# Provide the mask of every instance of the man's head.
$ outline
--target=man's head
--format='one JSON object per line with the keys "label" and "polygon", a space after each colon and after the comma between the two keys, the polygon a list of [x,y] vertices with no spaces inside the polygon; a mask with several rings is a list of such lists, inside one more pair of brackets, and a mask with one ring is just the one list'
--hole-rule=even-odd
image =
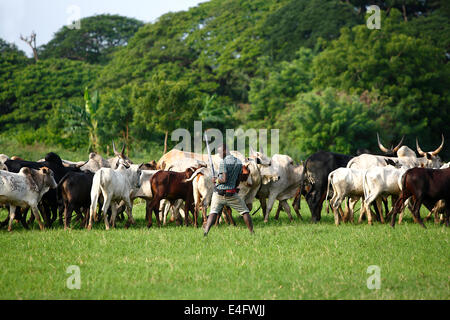
{"label": "man's head", "polygon": [[217,152],[221,158],[225,158],[229,153],[228,149],[227,148],[226,144],[223,144],[218,147]]}

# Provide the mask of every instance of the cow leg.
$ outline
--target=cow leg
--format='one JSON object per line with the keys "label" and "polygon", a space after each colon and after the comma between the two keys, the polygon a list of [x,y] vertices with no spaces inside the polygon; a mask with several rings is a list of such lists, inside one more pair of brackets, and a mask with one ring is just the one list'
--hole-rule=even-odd
{"label": "cow leg", "polygon": [[87,228],[89,230],[93,229],[92,228],[92,227],[94,216],[97,216],[98,218],[97,204],[99,197],[98,193],[97,195],[96,193],[93,199],[91,199],[91,203],[89,211],[89,222]]}
{"label": "cow leg", "polygon": [[226,215],[228,218],[228,219],[233,226],[236,226],[236,223],[232,215],[232,209],[229,207],[224,207],[226,214]]}
{"label": "cow leg", "polygon": [[[42,201],[41,201],[38,206],[45,224],[48,227],[52,226],[51,225],[50,218],[49,220],[50,214],[50,213],[47,206],[42,203]],[[33,213],[30,218],[29,222],[27,223],[33,223],[35,219],[34,213]]]}
{"label": "cow leg", "polygon": [[[293,203],[293,207],[296,212],[296,213],[300,211],[301,205],[301,188],[298,188],[298,189],[294,198]],[[300,218],[302,219],[300,214]]]}
{"label": "cow leg", "polygon": [[301,195],[300,194],[298,190],[298,194],[299,200],[298,199],[296,203],[296,198],[294,199],[293,204],[293,208],[297,216],[300,220],[303,220],[300,210],[300,206],[299,204]]}
{"label": "cow leg", "polygon": [[26,217],[29,209],[27,208],[21,208],[20,210],[21,214],[20,221],[24,228],[28,230],[29,228],[29,227],[26,221]]}
{"label": "cow leg", "polygon": [[450,206],[446,204],[449,204],[450,202],[449,198],[448,200],[447,198],[445,205],[445,209],[444,211],[445,215],[445,219],[444,217],[446,227],[449,227],[450,213]]}
{"label": "cow leg", "polygon": [[259,199],[260,202],[263,215],[264,216],[265,216],[267,209],[267,207],[266,198],[262,199]]}
{"label": "cow leg", "polygon": [[339,226],[340,222],[340,216],[338,208],[339,210],[342,201],[341,200],[336,192],[334,192],[333,197],[330,202],[331,207],[333,212],[335,225],[338,226]]}
{"label": "cow leg", "polygon": [[293,221],[294,220],[291,214],[291,210],[289,204],[288,205],[287,200],[280,200],[282,201],[278,203],[280,207],[280,203],[282,204],[281,205],[284,210],[288,215],[290,221]]}
{"label": "cow leg", "polygon": [[207,200],[203,200],[202,203],[202,215],[203,221],[202,226],[205,227],[207,219],[207,206],[205,202]]}
{"label": "cow leg", "polygon": [[37,207],[32,207],[32,212],[35,218],[38,223],[41,230],[44,230],[45,228],[43,223],[41,222],[40,215],[39,211]]}
{"label": "cow leg", "polygon": [[[389,212],[388,205],[388,197],[384,198],[383,196],[382,201],[384,206],[385,212],[385,218],[387,221]],[[394,199],[394,196],[391,196],[391,200],[393,203]],[[382,219],[382,223],[384,223],[384,219]],[[382,214],[382,212],[380,209],[380,214]]]}
{"label": "cow leg", "polygon": [[152,220],[151,217],[152,214],[149,209],[150,209],[150,205],[151,201],[146,199],[145,201],[146,203],[146,212],[145,219],[147,222],[150,218],[150,222]]}
{"label": "cow leg", "polygon": [[115,228],[115,222],[117,218],[118,211],[118,207],[116,203],[111,203],[110,207],[111,211],[111,215],[110,222],[111,228]]}
{"label": "cow leg", "polygon": [[420,216],[420,208],[422,204],[421,198],[418,198],[415,203],[414,206],[413,214],[414,220],[418,223],[424,228],[426,228]]}
{"label": "cow leg", "polygon": [[125,210],[127,214],[128,218],[128,219],[125,225],[125,228],[128,229],[130,225],[131,224],[135,225],[136,223],[132,215],[132,204],[131,206],[127,206]]}
{"label": "cow leg", "polygon": [[[344,221],[354,223],[354,208],[359,199],[358,197],[351,197],[345,202],[347,206],[346,218],[347,217]],[[364,212],[364,203],[362,200],[361,202],[360,214],[363,212]],[[360,220],[357,222],[360,223]],[[361,215],[360,216],[360,218],[361,220]]]}
{"label": "cow leg", "polygon": [[104,221],[106,229],[107,230],[111,229],[110,228],[110,225],[108,220],[108,216],[107,212],[111,205],[111,199],[107,196],[105,196],[104,199],[104,201],[102,209]]}
{"label": "cow leg", "polygon": [[282,210],[281,202],[279,201],[276,213],[274,219],[277,220],[279,219],[279,215],[281,210]]}
{"label": "cow leg", "polygon": [[214,226],[216,226],[217,227],[223,215],[224,209],[225,211],[225,206],[223,207],[221,212],[217,214],[217,217],[214,222]]}
{"label": "cow leg", "polygon": [[[382,211],[382,204],[384,201],[385,200],[380,197],[379,196],[376,200],[376,205],[380,213],[380,219],[382,224],[386,223],[385,222],[384,217]],[[387,211],[386,212],[387,214]]]}
{"label": "cow leg", "polygon": [[65,202],[64,209],[64,230],[70,229],[71,219],[72,214],[73,210],[73,209],[72,205],[68,202]]}
{"label": "cow leg", "polygon": [[197,228],[197,218],[199,214],[200,209],[200,205],[202,201],[199,200],[201,199],[197,199],[197,202],[195,204],[194,212],[195,220],[195,224]]}
{"label": "cow leg", "polygon": [[14,220],[16,212],[14,211],[16,211],[16,207],[12,205],[10,205],[9,214],[9,218],[8,231],[11,232],[12,230],[12,224]]}
{"label": "cow leg", "polygon": [[64,209],[62,207],[56,206],[55,210],[58,214],[59,221],[59,225],[62,226],[64,225],[63,221],[63,217]]}
{"label": "cow leg", "polygon": [[340,205],[339,210],[339,211],[342,217],[342,220],[345,224],[349,219],[349,213],[348,206],[349,208],[350,197],[347,197],[346,201],[344,201],[346,210],[345,209],[345,214],[344,212],[341,207]]}
{"label": "cow leg", "polygon": [[147,226],[148,228],[152,227],[152,217],[154,211],[158,225],[158,227],[160,227],[159,212],[159,208],[161,199],[158,197],[154,197],[150,203],[148,207],[149,208],[148,217],[148,222]]}
{"label": "cow leg", "polygon": [[[410,198],[406,200],[405,204],[402,208],[399,215],[398,224],[401,224],[406,210],[406,206],[412,213],[413,207],[412,198]],[[394,206],[391,211],[392,211],[391,216],[391,218],[394,210]]]}
{"label": "cow leg", "polygon": [[404,206],[404,198],[402,194],[397,200],[394,205],[392,212],[391,221],[391,227],[395,227],[395,225],[396,217],[401,208]]}
{"label": "cow leg", "polygon": [[[273,207],[274,203],[276,199],[276,195],[274,194],[269,194],[268,203],[264,220],[265,224],[266,223],[268,222],[270,213]],[[292,219],[292,216],[291,217]]]}

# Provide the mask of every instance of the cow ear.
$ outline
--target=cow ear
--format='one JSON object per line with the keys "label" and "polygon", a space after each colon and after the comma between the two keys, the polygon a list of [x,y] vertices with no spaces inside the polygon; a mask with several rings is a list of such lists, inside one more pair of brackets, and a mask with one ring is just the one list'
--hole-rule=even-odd
{"label": "cow ear", "polygon": [[21,170],[23,173],[28,175],[31,174],[31,169],[27,167],[23,167]]}

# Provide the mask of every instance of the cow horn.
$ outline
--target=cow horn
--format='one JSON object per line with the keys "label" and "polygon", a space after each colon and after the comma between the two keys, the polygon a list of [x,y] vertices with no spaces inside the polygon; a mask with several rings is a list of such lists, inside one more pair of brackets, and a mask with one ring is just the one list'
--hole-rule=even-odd
{"label": "cow horn", "polygon": [[89,161],[90,160],[85,161],[83,164],[79,165],[75,165],[75,168],[80,168],[87,164]]}
{"label": "cow horn", "polygon": [[378,145],[381,151],[386,152],[384,153],[389,153],[391,150],[388,149],[383,146],[380,141],[379,135],[377,132],[377,137]]}
{"label": "cow horn", "polygon": [[430,153],[434,156],[435,156],[442,150],[444,143],[444,136],[442,133],[442,140],[441,145],[434,151]]}
{"label": "cow horn", "polygon": [[418,143],[418,139],[416,137],[416,147],[419,154],[419,155],[424,156],[427,154],[423,151],[421,149]]}
{"label": "cow horn", "polygon": [[120,154],[123,156],[125,156],[124,153],[125,149],[125,145],[124,143]]}
{"label": "cow horn", "polygon": [[401,147],[405,136],[403,136],[401,140],[397,146],[392,150],[393,152],[397,152],[400,147]]}
{"label": "cow horn", "polygon": [[114,140],[112,140],[113,147],[113,151],[115,155],[118,155],[118,153],[115,146]]}

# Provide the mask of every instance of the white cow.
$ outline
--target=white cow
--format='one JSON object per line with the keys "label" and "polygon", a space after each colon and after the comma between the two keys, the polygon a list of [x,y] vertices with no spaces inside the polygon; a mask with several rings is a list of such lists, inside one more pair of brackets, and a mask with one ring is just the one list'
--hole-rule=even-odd
{"label": "white cow", "polygon": [[[295,197],[298,188],[303,178],[303,170],[304,168],[302,164],[297,166],[294,163],[293,159],[287,155],[276,154],[269,158],[261,152],[254,152],[253,149],[250,158],[258,159],[263,163],[267,163],[272,167],[278,178],[278,180],[262,185],[257,194],[257,198],[260,200],[264,216],[264,221],[268,222],[269,215],[273,207],[275,200],[278,200],[292,222],[293,220],[290,207],[286,200]],[[300,211],[296,210],[297,217],[301,219]],[[268,203],[266,206],[266,199],[268,199]],[[276,219],[279,218],[277,214]]]}
{"label": "white cow", "polygon": [[117,209],[116,205],[121,201],[125,202],[128,220],[125,226],[127,229],[130,223],[136,224],[132,216],[132,205],[131,197],[140,187],[140,180],[141,170],[136,166],[130,167],[128,170],[122,163],[117,169],[103,168],[96,172],[94,176],[91,192],[91,203],[88,229],[92,229],[92,223],[100,194],[103,195],[104,202],[102,208],[106,229],[109,230],[110,225],[106,214],[110,205],[112,210],[111,223],[112,227],[115,228],[115,220],[117,213]]}
{"label": "white cow", "polygon": [[[350,202],[349,211],[350,221],[353,221],[353,212],[354,206],[360,197],[364,196],[363,183],[364,175],[366,170],[362,169],[342,168],[338,168],[330,173],[328,176],[328,180],[326,198],[328,198],[330,184],[332,186],[333,194],[330,204],[333,209],[335,220],[335,224],[339,226],[340,220],[340,216],[338,211],[342,202],[346,197],[350,197]],[[368,218],[369,224],[372,224],[372,217],[369,211]],[[363,204],[361,206],[361,212],[364,208]]]}
{"label": "white cow", "polygon": [[[442,164],[442,160],[437,155],[443,148],[444,140],[444,136],[442,136],[442,141],[440,146],[435,150],[431,152],[426,152],[422,151],[416,138],[416,147],[420,156],[418,158],[413,150],[405,146],[393,150],[397,150],[397,157],[391,157],[368,154],[363,154],[352,159],[351,159],[347,165],[348,168],[365,169],[378,166],[385,166],[393,163],[397,163],[402,166],[408,168],[418,167],[435,168],[439,168]],[[379,143],[380,149],[384,151],[388,150],[382,146],[380,142]]]}
{"label": "white cow", "polygon": [[193,192],[195,207],[195,215],[197,215],[201,206],[202,210],[203,224],[205,226],[207,218],[206,216],[207,208],[210,206],[214,189],[214,184],[211,173],[210,169],[206,168],[199,168],[187,181],[192,181],[193,187]]}
{"label": "white cow", "polygon": [[[405,167],[399,168],[390,165],[383,167],[377,167],[369,168],[365,173],[363,182],[364,194],[365,211],[370,212],[370,206],[375,200],[379,211],[381,213],[382,197],[391,196],[395,198],[401,194],[401,179],[403,175],[407,170]],[[381,214],[381,218],[383,218]]]}
{"label": "white cow", "polygon": [[26,209],[31,208],[35,218],[37,220],[41,230],[43,230],[44,226],[41,221],[37,205],[41,200],[42,196],[51,188],[56,188],[57,184],[54,179],[54,176],[52,171],[46,167],[41,168],[38,170],[24,167],[18,173],[14,173],[0,170],[0,204],[4,205],[8,204],[10,209],[10,217],[8,231],[11,231],[13,222],[15,215],[16,207],[20,207]]}

